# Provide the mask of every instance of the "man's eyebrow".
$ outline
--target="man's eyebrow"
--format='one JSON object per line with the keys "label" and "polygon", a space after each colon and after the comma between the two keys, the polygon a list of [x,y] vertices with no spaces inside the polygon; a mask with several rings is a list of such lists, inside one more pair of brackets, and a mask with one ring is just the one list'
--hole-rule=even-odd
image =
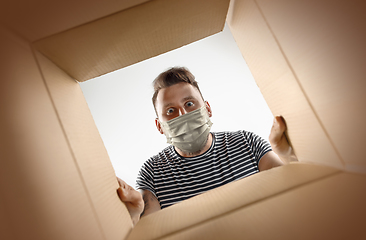
{"label": "man's eyebrow", "polygon": [[183,97],[182,102],[184,102],[188,100],[196,100],[196,98],[192,96],[188,96],[184,98]]}
{"label": "man's eyebrow", "polygon": [[164,109],[165,109],[173,105],[172,103],[168,103],[164,105],[163,108]]}
{"label": "man's eyebrow", "polygon": [[[180,101],[184,102],[190,100],[196,100],[196,98],[190,95],[190,96],[185,97]],[[172,103],[168,103],[164,105],[163,108],[164,109],[168,108],[169,107],[175,105]]]}

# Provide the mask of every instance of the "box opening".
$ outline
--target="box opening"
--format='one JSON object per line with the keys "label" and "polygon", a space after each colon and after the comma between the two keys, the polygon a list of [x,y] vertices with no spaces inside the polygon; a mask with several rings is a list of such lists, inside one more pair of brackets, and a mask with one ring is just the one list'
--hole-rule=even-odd
{"label": "box opening", "polygon": [[151,100],[153,93],[152,82],[158,74],[173,66],[183,66],[188,68],[195,76],[198,82],[204,98],[209,102],[213,110],[212,120],[214,124],[211,131],[230,131],[245,130],[254,132],[267,140],[273,120],[272,115],[244,60],[227,24],[222,32],[161,55],[99,77],[80,83],[83,92],[117,175],[122,178],[130,185],[134,186],[138,171],[145,161],[162,150],[168,145],[164,136],[157,131],[154,122],[156,117]]}

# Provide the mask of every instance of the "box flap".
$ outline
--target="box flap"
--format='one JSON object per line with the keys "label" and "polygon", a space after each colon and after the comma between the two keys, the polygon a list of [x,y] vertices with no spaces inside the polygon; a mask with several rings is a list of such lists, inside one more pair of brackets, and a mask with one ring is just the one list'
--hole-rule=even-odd
{"label": "box flap", "polygon": [[66,30],[86,23],[112,14],[142,3],[149,0],[125,0],[121,1],[109,0],[79,0],[75,1],[71,0],[56,1],[38,0],[20,0],[18,1],[2,1],[0,9],[0,22],[27,40],[32,42],[40,39]]}
{"label": "box flap", "polygon": [[165,0],[154,0],[83,25],[43,39],[34,43],[37,49],[71,76],[79,81],[84,81],[158,55],[206,37],[222,30],[224,26],[229,0],[206,0],[202,1],[188,0],[173,1]]}
{"label": "box flap", "polygon": [[364,79],[366,69],[363,65],[366,61],[366,30],[365,26],[366,18],[365,12],[366,4],[360,1],[356,4],[345,2],[322,1],[311,3],[307,1],[284,1],[278,2],[245,0],[232,2],[228,17],[228,22],[234,37],[265,99],[274,115],[284,115],[288,126],[288,133],[296,153],[301,161],[315,162],[349,170],[366,173],[366,162],[364,158],[363,148],[366,129],[363,125],[366,120],[365,96],[366,83]]}

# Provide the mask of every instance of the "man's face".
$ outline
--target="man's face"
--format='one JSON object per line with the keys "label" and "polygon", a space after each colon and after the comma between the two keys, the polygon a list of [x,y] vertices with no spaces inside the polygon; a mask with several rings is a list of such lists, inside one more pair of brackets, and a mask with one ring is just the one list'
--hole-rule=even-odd
{"label": "man's face", "polygon": [[155,105],[158,116],[156,120],[156,125],[159,131],[159,132],[163,133],[159,123],[158,119],[162,122],[165,122],[179,116],[197,109],[200,108],[206,104],[206,107],[209,113],[210,118],[211,116],[211,110],[209,104],[206,102],[204,102],[199,92],[195,87],[190,84],[186,83],[179,83],[169,87],[161,89],[158,94]]}

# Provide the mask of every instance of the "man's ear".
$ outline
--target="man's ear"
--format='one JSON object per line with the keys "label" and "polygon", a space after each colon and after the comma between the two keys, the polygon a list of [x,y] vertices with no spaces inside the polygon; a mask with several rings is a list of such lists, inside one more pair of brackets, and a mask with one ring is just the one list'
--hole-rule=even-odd
{"label": "man's ear", "polygon": [[207,102],[209,101],[205,101],[206,108],[208,112],[209,117],[212,117],[212,110],[209,103]]}
{"label": "man's ear", "polygon": [[158,131],[162,134],[164,134],[163,130],[161,126],[161,124],[158,118],[156,118],[155,121],[156,126]]}

